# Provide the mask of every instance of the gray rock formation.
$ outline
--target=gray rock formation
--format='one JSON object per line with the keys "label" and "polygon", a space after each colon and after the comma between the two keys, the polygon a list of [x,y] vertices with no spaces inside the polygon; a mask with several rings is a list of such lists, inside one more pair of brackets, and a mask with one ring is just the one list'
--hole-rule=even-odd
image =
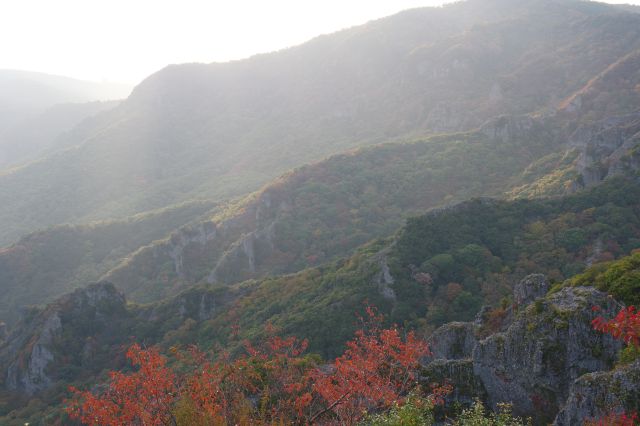
{"label": "gray rock formation", "polygon": [[[450,323],[436,330],[429,339],[433,356],[425,360],[425,376],[450,381],[461,388],[453,399],[465,403],[481,396],[494,410],[498,403],[509,402],[513,404],[515,414],[532,418],[538,424],[550,424],[562,407],[568,422],[558,424],[575,424],[572,420],[590,410],[592,406],[582,395],[583,390],[596,399],[607,391],[589,390],[587,383],[594,382],[589,377],[606,377],[606,373],[595,373],[610,370],[623,344],[609,336],[592,330],[591,321],[595,315],[590,308],[595,305],[602,306],[604,316],[612,316],[617,309],[614,301],[605,294],[590,287],[568,287],[547,296],[549,284],[543,275],[530,275],[514,287],[514,299],[520,308],[513,311],[508,326],[482,340],[478,340],[478,331],[482,329],[482,319],[473,323]],[[626,383],[629,389],[640,386],[634,374],[624,373],[625,379],[616,379],[615,383]]]}
{"label": "gray rock formation", "polygon": [[593,186],[608,177],[629,173],[640,169],[640,153],[637,148],[640,144],[640,112],[627,115],[609,118],[582,126],[575,130],[569,138],[569,145],[578,149],[579,155],[575,165],[581,177],[582,185],[586,187]]}
{"label": "gray rock formation", "polygon": [[549,283],[546,277],[541,274],[533,274],[526,277],[517,284],[514,288],[513,295],[514,303],[518,306],[525,306],[531,303],[538,298],[546,295],[549,289]]}
{"label": "gray rock formation", "polygon": [[[612,371],[585,374],[573,383],[570,394],[564,406],[556,418],[554,424],[558,426],[569,426],[578,424],[585,419],[598,419],[612,412],[637,412],[640,408],[640,359],[633,364],[618,368]],[[621,407],[621,401],[625,406]]]}
{"label": "gray rock formation", "polygon": [[515,413],[542,421],[551,421],[568,396],[571,383],[585,373],[606,370],[611,367],[621,347],[620,343],[608,336],[593,330],[590,323],[593,317],[591,306],[601,305],[611,315],[616,309],[606,295],[592,288],[564,288],[559,292],[531,305],[518,316],[506,332],[494,334],[478,344],[473,353],[474,370],[486,389],[489,403],[495,408],[501,402],[513,402]]}
{"label": "gray rock formation", "polygon": [[25,367],[19,358],[13,361],[8,367],[6,383],[9,390],[17,390],[22,391],[30,395],[40,390],[46,389],[51,385],[52,381],[47,374],[46,369],[50,362],[54,360],[54,356],[50,349],[54,336],[61,328],[61,322],[57,312],[53,312],[45,321],[40,334],[27,357]]}
{"label": "gray rock formation", "polygon": [[[55,372],[51,366],[55,361],[57,351],[74,351],[60,340],[68,327],[76,342],[85,342],[86,333],[98,333],[101,329],[108,330],[117,318],[122,318],[125,311],[125,298],[111,283],[101,282],[73,292],[59,299],[42,310],[31,310],[12,332],[0,348],[0,365],[5,372],[5,384],[7,389],[26,393],[30,395],[50,387],[55,383]],[[83,354],[82,359],[90,363],[91,349],[86,345],[77,349]]]}
{"label": "gray rock formation", "polygon": [[474,348],[478,342],[476,335],[477,328],[473,323],[457,322],[446,324],[439,328],[432,334],[428,340],[429,347],[432,354],[432,359],[442,359],[451,360],[470,359]]}

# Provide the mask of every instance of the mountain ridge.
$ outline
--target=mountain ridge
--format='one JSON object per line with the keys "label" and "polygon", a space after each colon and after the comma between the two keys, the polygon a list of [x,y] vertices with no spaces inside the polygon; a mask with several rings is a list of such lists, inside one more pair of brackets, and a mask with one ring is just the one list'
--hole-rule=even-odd
{"label": "mountain ridge", "polygon": [[[499,2],[488,8],[472,2],[439,9],[414,11],[335,34],[286,51],[227,64],[173,66],[153,75],[136,88],[129,99],[99,123],[71,136],[67,144],[78,148],[50,157],[47,161],[2,177],[1,201],[11,197],[21,200],[0,208],[0,239],[4,244],[29,230],[56,223],[122,217],[199,197],[219,200],[252,192],[288,169],[345,150],[390,139],[434,133],[471,130],[495,115],[528,113],[553,106],[619,58],[640,47],[639,16],[604,6],[567,1],[505,6]],[[43,203],[54,205],[55,214],[23,216],[23,210],[39,212]],[[62,188],[82,182],[71,203]],[[79,177],[86,164],[92,164],[92,175],[80,182]],[[559,12],[552,21],[541,19],[547,7]],[[17,198],[16,191],[25,193],[29,183],[33,196]],[[53,191],[66,196],[47,200]],[[478,11],[484,18],[468,18]],[[503,19],[511,12],[517,19]]]}

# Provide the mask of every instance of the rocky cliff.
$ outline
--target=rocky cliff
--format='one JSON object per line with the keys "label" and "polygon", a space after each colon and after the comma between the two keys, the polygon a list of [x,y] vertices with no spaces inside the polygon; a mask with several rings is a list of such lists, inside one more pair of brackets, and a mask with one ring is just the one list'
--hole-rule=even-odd
{"label": "rocky cliff", "polygon": [[561,425],[576,424],[577,419],[602,416],[610,404],[603,404],[604,400],[625,396],[616,403],[624,409],[638,392],[637,365],[610,372],[621,348],[621,343],[592,329],[591,322],[594,316],[591,307],[597,305],[603,307],[605,315],[612,315],[616,309],[616,303],[605,294],[590,287],[570,287],[547,295],[548,282],[542,275],[528,276],[515,287],[514,298],[517,303],[510,308],[508,323],[503,329],[481,339],[482,322],[448,324],[435,331],[430,339],[434,357],[428,360],[425,369],[425,376],[451,380],[454,385],[460,387],[453,398],[468,403],[474,396],[481,397],[494,408],[501,402],[512,402],[515,414],[533,418],[537,424],[549,424],[558,415],[556,423]]}
{"label": "rocky cliff", "polygon": [[73,364],[90,370],[95,356],[100,356],[98,343],[107,341],[118,329],[127,315],[124,296],[109,283],[101,282],[76,291],[59,299],[54,303],[42,309],[33,308],[16,327],[0,347],[0,364],[5,374],[4,384],[7,389],[31,394],[48,388],[68,373],[59,363],[66,358],[65,364]]}

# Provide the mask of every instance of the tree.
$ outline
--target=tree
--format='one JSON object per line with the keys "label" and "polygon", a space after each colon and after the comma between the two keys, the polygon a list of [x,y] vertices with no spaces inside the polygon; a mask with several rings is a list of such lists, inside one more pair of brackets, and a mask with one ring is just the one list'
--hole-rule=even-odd
{"label": "tree", "polygon": [[142,349],[138,344],[134,344],[127,352],[126,356],[133,366],[138,367],[138,371],[128,374],[115,371],[109,373],[110,382],[102,393],[97,396],[90,392],[70,388],[76,397],[72,399],[66,410],[71,417],[89,425],[119,426],[124,424],[135,425],[155,426],[176,424],[172,409],[177,398],[178,382],[177,378],[173,371],[166,366],[166,358],[160,355],[156,348]]}
{"label": "tree", "polygon": [[410,389],[415,388],[420,359],[430,353],[426,343],[417,339],[412,331],[408,335],[403,340],[397,328],[381,329],[382,316],[378,315],[374,308],[368,307],[367,312],[368,317],[363,320],[363,327],[357,331],[355,339],[348,342],[346,352],[335,360],[328,373],[318,369],[315,375],[316,390],[327,403],[327,409],[315,416],[314,421],[321,414],[331,411],[341,424],[351,425],[360,421],[367,412],[375,412],[390,408],[397,402],[401,406]]}
{"label": "tree", "polygon": [[[637,351],[640,346],[640,312],[633,306],[629,306],[621,309],[617,315],[612,319],[608,320],[600,316],[596,317],[592,322],[593,329],[612,335],[614,338],[622,340],[627,344],[628,348],[632,348]],[[601,419],[587,421],[585,425],[592,426],[632,426],[638,423],[638,417],[637,413],[625,414],[627,413],[611,413]],[[591,309],[595,312],[601,311],[601,307],[595,306]]]}
{"label": "tree", "polygon": [[[367,318],[361,320],[363,327],[347,345],[345,353],[328,366],[318,367],[318,358],[304,354],[308,342],[292,337],[282,338],[268,325],[269,338],[257,346],[245,341],[245,352],[233,359],[226,352],[215,357],[192,346],[186,351],[175,351],[175,367],[170,369],[156,348],[146,349],[134,344],[126,354],[136,371],[130,373],[112,372],[106,389],[99,394],[73,389],[74,396],[66,410],[71,417],[89,425],[119,425],[124,424],[157,426],[164,425],[253,424],[307,424],[315,422],[353,424],[362,419],[366,412],[378,412],[396,406],[401,407],[410,391],[415,388],[420,359],[429,353],[427,345],[409,332],[403,340],[399,328],[382,329],[382,318],[373,308],[367,307]],[[451,388],[447,386],[434,386],[427,398],[431,404],[441,403],[443,397]]]}

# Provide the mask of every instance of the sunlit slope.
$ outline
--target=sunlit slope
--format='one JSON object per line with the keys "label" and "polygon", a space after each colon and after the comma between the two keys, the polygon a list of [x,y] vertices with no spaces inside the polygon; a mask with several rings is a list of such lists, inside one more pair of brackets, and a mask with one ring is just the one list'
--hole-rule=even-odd
{"label": "sunlit slope", "polygon": [[[498,119],[477,132],[427,138],[409,143],[385,144],[331,157],[324,161],[299,168],[281,177],[251,196],[237,201],[205,221],[197,222],[174,233],[167,239],[142,248],[102,277],[125,291],[130,298],[139,301],[157,300],[200,281],[230,283],[277,274],[293,272],[339,258],[372,239],[393,234],[410,215],[480,195],[503,196],[506,191],[532,180],[532,175],[522,173],[532,162],[556,152],[556,144],[550,132],[534,119],[524,116]],[[570,162],[573,157],[559,153],[556,163]],[[487,136],[502,133],[504,140]],[[567,186],[572,184],[571,178],[567,178]]]}
{"label": "sunlit slope", "polygon": [[32,114],[13,123],[0,131],[0,170],[40,158],[60,148],[58,140],[62,137],[64,133],[70,131],[87,119],[91,118],[118,105],[118,101],[95,102],[58,104],[53,106],[41,112]]}
{"label": "sunlit slope", "polygon": [[317,39],[298,47],[227,64],[170,66],[145,80],[124,104],[91,126],[72,133],[65,145],[75,147],[0,178],[0,243],[7,243],[27,232],[43,226],[72,221],[120,217],[196,198],[220,198],[249,193],[290,168],[357,146],[410,135],[470,130],[494,115],[526,113],[554,106],[576,91],[617,60],[640,47],[640,16],[606,6],[575,1],[485,2],[474,0],[436,9],[418,9]]}
{"label": "sunlit slope", "polygon": [[310,337],[311,349],[333,355],[355,328],[354,312],[359,311],[365,301],[375,304],[390,316],[390,321],[428,329],[449,321],[472,320],[483,304],[499,305],[502,298],[511,295],[512,285],[527,274],[544,272],[552,282],[562,281],[585,269],[590,264],[623,256],[640,247],[640,187],[637,182],[624,179],[614,179],[592,190],[555,200],[525,200],[515,201],[473,200],[449,209],[433,212],[411,219],[395,237],[364,246],[351,256],[331,264],[289,275],[248,282],[231,287],[246,293],[199,327],[186,328],[169,337],[167,343],[222,340],[230,334],[229,323],[237,323],[244,336],[252,337],[263,332],[263,325],[270,322],[285,332]]}
{"label": "sunlit slope", "polygon": [[87,225],[62,225],[28,235],[9,247],[0,250],[0,321],[12,323],[16,320],[27,305],[47,303],[59,296],[89,282],[94,281],[140,246],[165,237],[168,233],[213,208],[213,203],[190,203],[132,217],[125,220],[100,222]]}

